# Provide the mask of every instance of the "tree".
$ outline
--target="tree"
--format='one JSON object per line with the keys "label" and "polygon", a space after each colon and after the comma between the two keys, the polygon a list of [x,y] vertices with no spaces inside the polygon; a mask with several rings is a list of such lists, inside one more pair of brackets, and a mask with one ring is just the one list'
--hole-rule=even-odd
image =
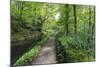
{"label": "tree", "polygon": [[76,11],[76,5],[73,5],[74,17],[74,30],[76,36],[77,30],[77,22]]}

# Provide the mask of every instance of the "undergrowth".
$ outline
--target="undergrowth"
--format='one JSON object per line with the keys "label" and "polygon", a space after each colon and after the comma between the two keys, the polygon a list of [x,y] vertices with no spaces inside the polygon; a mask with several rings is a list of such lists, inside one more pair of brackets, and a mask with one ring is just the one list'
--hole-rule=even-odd
{"label": "undergrowth", "polygon": [[40,50],[44,43],[48,40],[51,35],[49,34],[48,36],[44,36],[46,37],[39,42],[31,49],[20,57],[14,64],[14,66],[17,66],[26,65],[34,59],[38,54]]}
{"label": "undergrowth", "polygon": [[[63,54],[61,53],[65,51],[66,53],[64,54],[67,54],[65,58],[64,56],[64,62],[85,62],[95,61],[95,51],[93,47],[94,47],[94,44],[91,43],[91,44],[86,40],[82,39],[82,37],[78,36],[76,38],[72,36],[63,36],[59,37],[58,41],[60,42],[59,49],[61,47],[62,49],[62,45],[64,50],[62,50],[60,54]],[[66,57],[68,59],[65,61]]]}

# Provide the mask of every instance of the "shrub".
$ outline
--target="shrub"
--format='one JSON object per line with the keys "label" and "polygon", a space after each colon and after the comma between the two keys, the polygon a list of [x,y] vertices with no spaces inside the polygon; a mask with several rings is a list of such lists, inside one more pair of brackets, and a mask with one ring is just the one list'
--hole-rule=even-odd
{"label": "shrub", "polygon": [[[94,53],[95,55],[94,51],[90,46],[94,47],[92,46],[94,45],[89,44],[88,41],[82,39],[81,36],[77,36],[76,38],[70,35],[68,36],[62,36],[58,38],[60,39],[58,39],[61,43],[61,45],[63,45],[67,55],[69,55],[65,57],[68,58],[69,58],[69,62],[81,62],[94,61],[95,57],[94,59]],[[67,61],[67,60],[66,59],[66,61]]]}
{"label": "shrub", "polygon": [[42,40],[39,42],[31,49],[20,57],[14,64],[14,66],[26,65],[34,59],[38,54],[40,50],[43,45],[48,39],[51,35],[46,36],[43,40]]}

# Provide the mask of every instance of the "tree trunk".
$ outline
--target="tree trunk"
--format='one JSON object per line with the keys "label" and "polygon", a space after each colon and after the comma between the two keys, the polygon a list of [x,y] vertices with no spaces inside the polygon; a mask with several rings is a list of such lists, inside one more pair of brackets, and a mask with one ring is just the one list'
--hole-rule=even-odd
{"label": "tree trunk", "polygon": [[95,5],[94,8],[94,21],[92,27],[92,34],[94,32],[95,28]]}
{"label": "tree trunk", "polygon": [[[89,5],[89,24],[88,35],[89,33],[88,40],[88,50],[89,51],[89,48],[91,44],[91,9]],[[90,61],[90,55],[89,57],[90,53],[88,52],[88,56],[88,61]]]}
{"label": "tree trunk", "polygon": [[77,33],[77,23],[76,12],[76,7],[77,6],[73,5],[74,17],[74,28],[75,36]]}
{"label": "tree trunk", "polygon": [[68,23],[68,19],[69,15],[68,17],[69,11],[66,11],[69,9],[69,5],[67,3],[65,6],[66,9],[65,10],[64,23],[64,27],[65,35],[67,36],[69,32],[68,30],[69,26]]}

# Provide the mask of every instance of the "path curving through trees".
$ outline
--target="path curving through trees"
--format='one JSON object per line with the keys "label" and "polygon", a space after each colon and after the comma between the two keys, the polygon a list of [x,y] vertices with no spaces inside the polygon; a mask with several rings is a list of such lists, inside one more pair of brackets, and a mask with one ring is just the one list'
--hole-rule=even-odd
{"label": "path curving through trees", "polygon": [[43,64],[52,64],[57,63],[56,56],[56,48],[55,50],[56,44],[56,38],[57,37],[53,36],[52,37],[51,36],[45,45],[44,45],[40,51],[40,52],[36,58],[32,60],[34,61],[31,62],[31,65],[37,65],[40,64],[38,65]]}

